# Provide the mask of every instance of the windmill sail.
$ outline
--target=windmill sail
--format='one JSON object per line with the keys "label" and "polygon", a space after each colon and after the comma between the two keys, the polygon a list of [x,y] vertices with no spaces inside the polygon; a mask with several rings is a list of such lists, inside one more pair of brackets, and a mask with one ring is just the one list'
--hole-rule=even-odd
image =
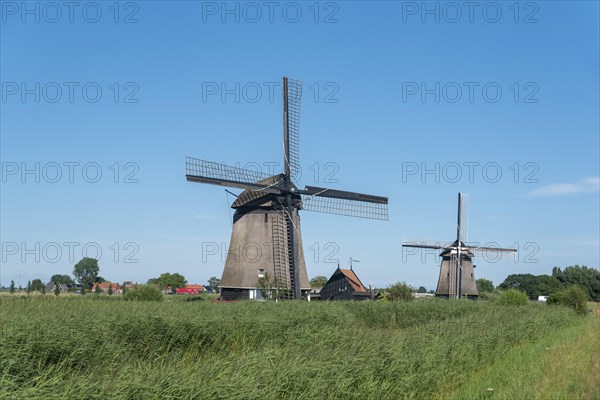
{"label": "windmill sail", "polygon": [[229,166],[222,163],[218,163],[187,157],[186,160],[186,177],[188,181],[212,184],[249,190],[264,191],[270,193],[281,193],[276,189],[276,185],[267,185],[257,183],[270,177],[269,176],[256,171]]}
{"label": "windmill sail", "polygon": [[325,213],[369,219],[384,220],[388,220],[388,213],[387,204],[373,203],[362,201],[316,196],[302,195],[302,207],[304,210]]}
{"label": "windmill sail", "polygon": [[302,83],[296,80],[284,78],[283,84],[284,106],[284,139],[285,153],[284,151],[285,175],[294,180],[299,176],[300,170],[299,152],[300,130],[300,118],[302,91]]}
{"label": "windmill sail", "polygon": [[468,216],[469,198],[468,194],[459,193],[459,222],[458,220],[459,226],[459,232],[460,234],[458,240],[463,243],[466,244],[468,240]]}

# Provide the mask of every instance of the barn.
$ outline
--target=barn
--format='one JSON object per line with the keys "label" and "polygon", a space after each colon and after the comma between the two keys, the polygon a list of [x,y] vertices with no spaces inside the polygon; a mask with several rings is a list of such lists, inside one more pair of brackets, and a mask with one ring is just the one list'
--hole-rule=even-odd
{"label": "barn", "polygon": [[369,292],[352,269],[341,269],[339,266],[320,291],[320,296],[321,300],[365,300],[371,297]]}

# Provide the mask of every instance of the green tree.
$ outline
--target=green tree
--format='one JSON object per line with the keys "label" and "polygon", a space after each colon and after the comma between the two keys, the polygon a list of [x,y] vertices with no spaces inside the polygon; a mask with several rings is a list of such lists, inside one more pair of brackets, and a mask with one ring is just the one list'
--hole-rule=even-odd
{"label": "green tree", "polygon": [[580,286],[588,292],[588,299],[595,301],[600,301],[600,271],[596,269],[585,266],[574,265],[567,267],[562,271],[557,267],[553,267],[553,274],[564,286],[575,285]]}
{"label": "green tree", "polygon": [[555,266],[552,270],[552,276],[556,278],[560,281],[563,281],[564,275],[559,267]]}
{"label": "green tree", "polygon": [[527,294],[523,292],[516,289],[509,289],[503,292],[502,292],[498,301],[498,305],[511,306],[522,306],[528,304],[528,299]]}
{"label": "green tree", "polygon": [[316,276],[310,280],[310,284],[312,288],[321,288],[327,283],[328,279],[327,277],[323,276]]}
{"label": "green tree", "polygon": [[85,286],[82,285],[81,288],[81,295],[85,295],[86,293]]}
{"label": "green tree", "polygon": [[516,289],[525,292],[530,299],[536,299],[542,295],[549,295],[559,290],[563,287],[560,281],[556,277],[547,275],[541,275],[537,276],[530,274],[512,274],[507,277],[505,281],[500,284],[497,288],[504,289]]}
{"label": "green tree", "polygon": [[109,284],[108,290],[107,294],[108,292],[108,295],[112,295],[113,293],[112,284]]}
{"label": "green tree", "polygon": [[215,293],[219,293],[220,291],[219,287],[218,287],[220,284],[220,279],[217,279],[219,278],[212,276],[208,281],[208,285],[213,289]]}
{"label": "green tree", "polygon": [[547,301],[547,304],[552,305],[563,305],[574,309],[577,313],[582,315],[586,313],[586,303],[589,296],[586,289],[576,285],[572,285],[567,288],[556,292],[550,295]]}
{"label": "green tree", "polygon": [[167,289],[169,286],[174,293],[177,288],[186,287],[187,281],[184,276],[178,273],[163,273],[157,278],[149,279],[147,283],[149,285],[158,285],[162,290]]}
{"label": "green tree", "polygon": [[40,292],[43,295],[47,294],[46,293],[46,286],[42,284],[42,286]]}
{"label": "green tree", "polygon": [[40,279],[33,279],[35,280],[31,281],[31,290],[34,291],[39,291],[41,292],[45,287],[43,283]]}
{"label": "green tree", "polygon": [[480,294],[484,292],[493,292],[494,288],[493,282],[491,280],[483,279],[485,278],[481,278],[476,280],[476,282],[477,288],[480,293]]}
{"label": "green tree", "polygon": [[55,282],[54,291],[55,296],[59,296],[60,294],[61,288],[60,290],[60,285],[56,283]]}
{"label": "green tree", "polygon": [[94,258],[85,257],[77,263],[74,267],[73,274],[82,287],[91,288],[93,284],[98,276],[99,270],[98,260]]}
{"label": "green tree", "polygon": [[50,282],[52,282],[56,284],[63,284],[73,286],[75,283],[73,279],[68,275],[55,274],[50,278]]}
{"label": "green tree", "polygon": [[423,286],[421,286],[417,289],[417,293],[427,293],[427,289]]}
{"label": "green tree", "polygon": [[387,291],[387,296],[390,301],[409,301],[414,300],[414,288],[404,282],[397,282],[389,287]]}
{"label": "green tree", "polygon": [[10,285],[9,290],[11,294],[15,293],[15,284],[14,280],[11,280],[11,281]]}
{"label": "green tree", "polygon": [[32,289],[31,288],[31,281],[28,281],[26,288],[26,293],[29,295],[30,294]]}
{"label": "green tree", "polygon": [[101,289],[99,284],[96,284],[94,290],[94,294],[99,294],[103,293],[102,289]]}

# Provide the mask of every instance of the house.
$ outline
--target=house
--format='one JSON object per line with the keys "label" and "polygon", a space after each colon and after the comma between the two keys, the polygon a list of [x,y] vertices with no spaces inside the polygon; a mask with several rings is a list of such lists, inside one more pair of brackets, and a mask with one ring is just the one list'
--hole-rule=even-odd
{"label": "house", "polygon": [[186,285],[185,287],[176,289],[176,294],[191,294],[198,295],[202,292],[206,291],[203,285],[198,285],[194,284],[192,285]]}
{"label": "house", "polygon": [[341,269],[339,266],[320,291],[320,296],[321,300],[365,300],[370,298],[371,294],[365,287],[352,269]]}
{"label": "house", "polygon": [[108,293],[109,289],[109,287],[112,287],[112,293],[117,294],[121,294],[122,290],[121,286],[117,283],[107,282],[104,282],[100,283],[94,283],[91,289],[91,291],[95,293],[97,286],[104,293]]}

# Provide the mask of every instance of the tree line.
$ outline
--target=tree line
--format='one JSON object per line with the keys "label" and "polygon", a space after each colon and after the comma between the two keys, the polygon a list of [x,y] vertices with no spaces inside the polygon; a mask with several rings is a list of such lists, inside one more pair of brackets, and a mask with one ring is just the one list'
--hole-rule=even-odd
{"label": "tree line", "polygon": [[[71,276],[64,274],[53,274],[48,283],[54,284],[55,294],[59,295],[60,291],[59,285],[66,285],[74,290],[77,282],[80,286],[81,294],[91,290],[94,284],[107,282],[107,280],[99,275],[100,269],[98,260],[94,258],[85,257],[74,265],[73,274],[74,280]],[[157,277],[149,279],[145,284],[159,287],[162,290],[170,289],[174,293],[177,288],[183,288],[189,283],[184,276],[178,273],[164,273]],[[37,292],[45,293],[46,289],[46,285],[41,279],[37,278],[28,282],[25,289],[26,293]],[[217,292],[221,280],[213,276],[208,281],[208,285]],[[10,293],[14,293],[17,289],[14,280],[11,280],[9,288]],[[108,292],[112,295],[112,285],[109,285]],[[96,285],[96,293],[101,292],[98,285]],[[19,286],[19,290],[24,289]]]}
{"label": "tree line", "polygon": [[540,296],[549,296],[570,286],[575,285],[581,287],[587,295],[588,299],[596,302],[600,302],[600,272],[596,269],[585,266],[574,265],[567,267],[563,270],[558,267],[553,267],[551,275],[513,274],[510,275],[497,287],[501,289],[516,289],[526,293],[530,299],[536,299]]}

